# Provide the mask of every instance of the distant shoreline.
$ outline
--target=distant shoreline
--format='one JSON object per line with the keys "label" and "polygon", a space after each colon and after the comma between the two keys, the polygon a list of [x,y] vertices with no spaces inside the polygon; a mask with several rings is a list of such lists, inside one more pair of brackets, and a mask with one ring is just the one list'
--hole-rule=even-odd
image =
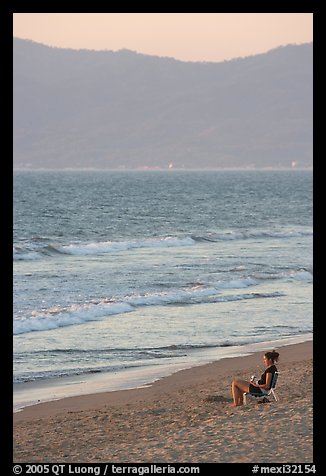
{"label": "distant shoreline", "polygon": [[273,168],[269,167],[263,168],[243,168],[239,167],[221,168],[174,168],[170,169],[166,168],[105,168],[66,168],[62,169],[40,168],[13,168],[13,172],[48,172],[95,172],[97,171],[101,172],[105,171],[112,172],[166,172],[170,173],[177,172],[203,172],[218,171],[216,172],[231,171],[257,172],[290,171],[313,171],[313,167],[287,167]]}

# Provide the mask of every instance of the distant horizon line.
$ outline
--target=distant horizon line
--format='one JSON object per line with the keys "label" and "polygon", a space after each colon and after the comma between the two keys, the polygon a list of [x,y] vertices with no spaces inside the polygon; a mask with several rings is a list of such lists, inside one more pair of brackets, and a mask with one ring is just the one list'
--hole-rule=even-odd
{"label": "distant horizon line", "polygon": [[40,171],[42,172],[46,171],[57,172],[71,172],[75,171],[84,172],[124,172],[166,172],[170,173],[177,172],[194,172],[217,171],[313,171],[313,166],[309,167],[299,167],[297,166],[293,167],[288,167],[218,167],[196,168],[160,168],[156,167],[150,168],[103,168],[85,167],[79,168],[75,167],[57,168],[40,168],[18,167],[13,167],[13,172],[19,171],[34,172]]}
{"label": "distant horizon line", "polygon": [[298,43],[294,42],[294,43],[281,44],[272,48],[266,50],[266,51],[258,53],[254,53],[243,56],[237,56],[229,58],[218,60],[189,60],[181,59],[171,56],[164,56],[152,54],[145,53],[124,47],[115,50],[113,49],[108,49],[80,48],[68,47],[56,46],[45,43],[28,38],[24,38],[16,36],[13,36],[13,40],[16,39],[27,42],[34,43],[38,45],[52,49],[68,50],[76,52],[82,52],[80,51],[91,52],[96,52],[101,53],[109,52],[113,53],[128,52],[138,55],[151,57],[163,59],[169,59],[180,62],[187,63],[222,63],[237,60],[249,58],[254,56],[258,56],[266,54],[275,50],[292,46],[313,45],[313,41],[307,42]]}

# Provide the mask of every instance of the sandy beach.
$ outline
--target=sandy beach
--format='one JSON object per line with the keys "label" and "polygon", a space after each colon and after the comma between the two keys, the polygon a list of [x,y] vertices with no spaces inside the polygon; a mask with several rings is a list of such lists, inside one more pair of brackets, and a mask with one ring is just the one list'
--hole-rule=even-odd
{"label": "sandy beach", "polygon": [[313,404],[312,400],[313,370],[313,344],[311,340],[303,343],[279,347],[280,359],[277,365],[280,375],[277,391],[279,403],[270,397],[270,403],[258,404],[256,399],[248,397],[247,406],[232,408],[230,385],[234,376],[248,380],[252,373],[258,376],[263,372],[263,351],[245,357],[227,358],[213,363],[181,371],[157,381],[148,387],[144,388],[72,397],[28,407],[13,415],[14,435],[14,462],[56,463],[61,462],[98,463],[102,462],[167,463],[185,462],[190,463],[257,463],[261,462],[296,463],[313,463]]}

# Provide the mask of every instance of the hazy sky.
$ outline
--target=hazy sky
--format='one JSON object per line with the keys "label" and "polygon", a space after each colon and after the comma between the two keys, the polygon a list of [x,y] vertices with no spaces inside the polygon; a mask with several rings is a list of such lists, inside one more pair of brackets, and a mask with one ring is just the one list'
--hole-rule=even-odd
{"label": "hazy sky", "polygon": [[119,50],[125,48],[142,53],[163,56],[168,56],[187,61],[216,61],[265,52],[280,45],[309,42],[313,41],[313,13],[308,13],[13,13],[13,32],[15,37],[29,39],[52,46],[76,48]]}

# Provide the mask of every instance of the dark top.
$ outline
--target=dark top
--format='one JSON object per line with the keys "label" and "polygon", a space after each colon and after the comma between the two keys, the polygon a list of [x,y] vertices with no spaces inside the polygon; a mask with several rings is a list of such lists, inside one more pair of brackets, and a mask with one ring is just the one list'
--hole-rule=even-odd
{"label": "dark top", "polygon": [[[275,365],[273,365],[268,368],[265,371],[261,376],[261,378],[262,379],[258,380],[258,384],[265,384],[266,382],[266,377],[267,373],[272,373],[272,379],[274,374],[277,370],[277,369]],[[253,385],[254,384],[250,383],[249,388],[249,392],[252,393],[264,395],[269,389],[262,389]]]}
{"label": "dark top", "polygon": [[[258,384],[264,384],[266,383],[267,373],[271,373],[273,378],[275,372],[277,372],[277,369],[275,365],[273,365],[267,368],[266,368],[265,372],[261,375],[261,379],[258,382]],[[271,389],[269,388],[270,389],[265,389],[267,390]]]}

